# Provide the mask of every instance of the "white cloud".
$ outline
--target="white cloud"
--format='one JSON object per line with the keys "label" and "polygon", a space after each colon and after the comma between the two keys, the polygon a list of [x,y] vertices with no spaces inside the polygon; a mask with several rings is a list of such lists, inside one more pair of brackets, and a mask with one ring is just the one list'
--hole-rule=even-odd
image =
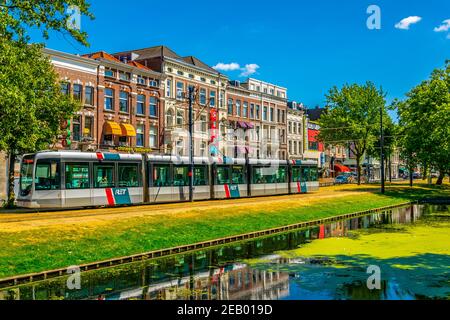
{"label": "white cloud", "polygon": [[217,65],[213,67],[215,70],[224,71],[233,71],[240,70],[241,72],[240,77],[247,77],[257,72],[257,71],[260,67],[259,65],[252,63],[254,64],[246,64],[245,67],[241,67],[238,63],[234,62],[230,63],[222,63],[222,62],[217,64]]}
{"label": "white cloud", "polygon": [[448,20],[444,20],[440,26],[435,28],[434,29],[435,32],[445,32],[450,30],[450,19],[446,19]]}
{"label": "white cloud", "polygon": [[244,68],[241,68],[242,74],[241,72],[240,77],[247,77],[257,72],[257,68],[258,70],[260,67],[259,65],[255,64],[246,64]]}
{"label": "white cloud", "polygon": [[409,17],[402,19],[399,23],[395,24],[395,28],[405,30],[409,30],[410,25],[413,24],[420,22],[422,19],[421,17],[417,16],[409,16]]}
{"label": "white cloud", "polygon": [[229,64],[223,63],[218,63],[216,66],[212,67],[216,70],[225,71],[231,71],[238,70],[240,69],[240,65],[238,63],[232,62],[234,63],[227,63]]}

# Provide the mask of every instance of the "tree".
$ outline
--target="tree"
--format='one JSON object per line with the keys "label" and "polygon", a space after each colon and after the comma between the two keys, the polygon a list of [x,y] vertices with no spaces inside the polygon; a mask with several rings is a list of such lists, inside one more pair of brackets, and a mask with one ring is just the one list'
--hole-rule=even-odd
{"label": "tree", "polygon": [[67,34],[78,42],[87,46],[87,33],[80,29],[71,27],[74,11],[78,14],[86,16],[93,20],[94,16],[89,11],[90,5],[84,0],[0,0],[0,36],[6,39],[12,40],[12,39],[25,41],[29,41],[27,34],[27,28],[37,28],[41,30],[44,38],[48,39],[49,35],[49,31],[57,31]]}
{"label": "tree", "polygon": [[333,87],[326,96],[328,106],[326,111],[321,117],[319,121],[321,128],[318,138],[325,143],[330,143],[348,148],[356,156],[357,172],[357,180],[359,185],[361,182],[361,160],[368,148],[372,147],[376,139],[376,131],[379,126],[379,120],[380,108],[385,108],[385,95],[381,88],[377,89],[373,83],[368,82],[364,85],[353,84],[351,85],[344,85],[340,91],[337,87]]}
{"label": "tree", "polygon": [[4,151],[8,154],[9,162],[8,200],[6,205],[12,207],[15,199],[14,188],[14,165],[16,157],[19,154],[45,149],[55,140],[60,132],[61,122],[70,119],[81,105],[61,93],[58,77],[49,59],[43,55],[42,50],[43,46],[39,44],[28,44],[30,39],[26,32],[30,28],[37,28],[42,31],[44,38],[48,38],[49,31],[55,31],[67,34],[83,45],[88,45],[86,33],[70,24],[73,12],[93,18],[92,14],[88,12],[89,6],[85,0],[0,0],[0,151]]}
{"label": "tree", "polygon": [[0,150],[7,152],[9,159],[9,177],[8,200],[7,204],[10,208],[15,201],[14,186],[14,164],[17,155],[45,149],[55,140],[60,132],[61,122],[70,119],[75,111],[81,107],[79,103],[61,93],[60,85],[58,83],[58,78],[49,59],[42,55],[42,45],[29,45],[23,42],[7,41],[0,40]]}
{"label": "tree", "polygon": [[450,173],[450,65],[450,61],[446,61],[446,66],[442,69],[435,69],[428,80],[424,81],[409,92],[406,100],[396,103],[399,116],[399,123],[402,134],[401,145],[403,149],[403,157],[413,163],[419,163],[430,171],[432,167],[440,172],[437,182],[438,185],[442,184],[445,173]]}

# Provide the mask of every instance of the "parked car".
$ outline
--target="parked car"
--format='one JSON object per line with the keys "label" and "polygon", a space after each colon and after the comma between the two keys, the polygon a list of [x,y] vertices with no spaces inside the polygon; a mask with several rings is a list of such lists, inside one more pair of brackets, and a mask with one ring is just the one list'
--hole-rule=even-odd
{"label": "parked car", "polygon": [[335,183],[338,184],[343,184],[348,183],[348,176],[340,175],[335,178]]}

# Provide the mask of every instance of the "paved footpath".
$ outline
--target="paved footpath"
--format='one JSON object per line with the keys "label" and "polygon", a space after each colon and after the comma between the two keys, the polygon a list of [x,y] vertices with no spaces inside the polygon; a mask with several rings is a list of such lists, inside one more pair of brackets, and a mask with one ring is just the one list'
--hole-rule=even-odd
{"label": "paved footpath", "polygon": [[113,208],[103,208],[79,210],[59,211],[54,211],[35,213],[0,213],[0,232],[15,232],[29,230],[44,227],[54,227],[66,225],[87,224],[105,224],[118,221],[122,219],[139,218],[139,217],[171,214],[184,214],[188,211],[193,211],[197,212],[206,211],[214,211],[214,209],[225,209],[229,208],[231,210],[243,207],[250,209],[260,207],[277,207],[277,205],[285,207],[294,204],[298,207],[300,201],[306,206],[319,203],[327,199],[338,199],[342,197],[355,196],[362,196],[368,193],[376,192],[379,189],[375,186],[364,186],[358,187],[354,185],[341,185],[343,186],[323,187],[317,192],[298,195],[290,195],[224,200],[201,201],[192,203],[180,203],[148,205]]}

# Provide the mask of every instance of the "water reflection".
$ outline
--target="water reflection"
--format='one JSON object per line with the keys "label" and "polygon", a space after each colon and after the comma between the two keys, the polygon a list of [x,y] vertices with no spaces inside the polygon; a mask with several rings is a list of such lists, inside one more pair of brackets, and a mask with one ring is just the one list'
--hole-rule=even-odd
{"label": "water reflection", "polygon": [[[353,257],[351,262],[342,260],[347,266],[353,263],[352,267],[335,267],[338,262],[321,259],[296,257],[286,258],[274,253],[296,249],[300,245],[319,239],[334,237],[348,237],[350,231],[369,228],[385,232],[383,226],[399,224],[410,224],[420,219],[424,211],[428,214],[440,209],[414,205],[356,218],[339,221],[293,232],[227,246],[212,250],[199,251],[193,254],[176,256],[90,272],[82,273],[80,290],[69,290],[66,286],[66,277],[59,278],[0,291],[0,299],[21,299],[25,300],[54,299],[165,299],[202,300],[209,299],[232,300],[311,299],[414,299],[419,298],[415,292],[405,289],[402,282],[395,278],[382,282],[382,290],[370,291],[362,280],[367,278],[366,270],[358,266],[358,257]],[[449,275],[436,273],[434,281],[448,283],[442,287],[448,288]],[[242,262],[249,259],[257,262],[250,265]],[[431,281],[422,275],[417,281]],[[440,210],[448,210],[444,205]],[[428,264],[434,260],[427,260]]]}

